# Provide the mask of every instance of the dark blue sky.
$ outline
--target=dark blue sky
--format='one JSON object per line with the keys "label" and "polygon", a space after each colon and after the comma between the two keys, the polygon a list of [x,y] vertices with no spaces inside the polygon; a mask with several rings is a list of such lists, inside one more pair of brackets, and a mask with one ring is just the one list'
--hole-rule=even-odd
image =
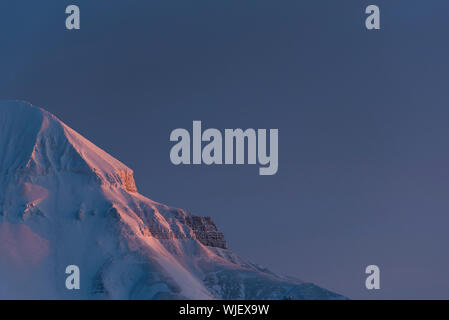
{"label": "dark blue sky", "polygon": [[[226,236],[231,249],[243,256],[283,274],[293,275],[354,298],[449,298],[449,231],[449,89],[449,4],[448,0],[344,1],[295,0],[269,1],[214,0],[114,1],[97,0],[59,1],[5,0],[0,3],[0,98],[27,100],[52,112],[73,128],[135,170],[136,179],[140,192],[154,200],[191,210],[195,214],[212,216]],[[276,176],[258,176],[258,166],[173,166],[169,159],[169,133],[176,128],[191,128],[193,120],[201,120],[206,128],[279,128],[279,170]],[[382,31],[368,32],[364,26],[364,8],[370,4],[380,5]],[[369,263],[381,267],[381,291],[366,291],[364,269]],[[65,6],[76,3],[81,8],[81,31],[65,30]]]}

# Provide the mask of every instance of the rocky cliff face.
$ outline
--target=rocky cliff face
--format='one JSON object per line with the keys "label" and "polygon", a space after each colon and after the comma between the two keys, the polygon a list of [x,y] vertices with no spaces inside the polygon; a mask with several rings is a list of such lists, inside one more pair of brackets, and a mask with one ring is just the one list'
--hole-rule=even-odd
{"label": "rocky cliff face", "polygon": [[138,192],[135,182],[134,178],[133,171],[129,170],[127,171],[118,171],[117,173],[125,189],[126,190],[130,192]]}
{"label": "rocky cliff face", "polygon": [[227,245],[223,233],[220,232],[211,217],[206,217],[194,216],[189,214],[187,215],[184,210],[178,209],[178,213],[175,215],[174,222],[169,219],[171,221],[172,225],[170,229],[163,228],[160,224],[150,224],[148,228],[148,235],[162,240],[173,239],[192,239],[197,240],[205,246],[226,249]]}
{"label": "rocky cliff face", "polygon": [[192,229],[195,235],[196,239],[206,246],[214,247],[226,249],[227,247],[226,242],[222,233],[218,229],[216,225],[213,221],[211,217],[187,216],[183,220],[183,222]]}

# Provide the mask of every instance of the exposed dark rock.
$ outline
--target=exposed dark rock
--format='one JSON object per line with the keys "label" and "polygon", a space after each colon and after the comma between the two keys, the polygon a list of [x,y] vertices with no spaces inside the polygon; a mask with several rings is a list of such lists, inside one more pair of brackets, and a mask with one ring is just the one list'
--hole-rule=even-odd
{"label": "exposed dark rock", "polygon": [[216,247],[226,249],[227,245],[224,236],[218,229],[216,225],[213,221],[211,217],[187,216],[182,221],[189,226],[193,231],[197,239],[202,243],[207,246]]}
{"label": "exposed dark rock", "polygon": [[150,225],[148,228],[149,232],[153,237],[164,240],[175,239],[181,239],[192,238],[197,240],[206,246],[215,247],[226,249],[227,245],[223,234],[218,229],[211,217],[205,217],[186,215],[180,215],[175,218],[192,230],[191,234],[187,234],[179,232],[174,232],[168,229],[164,229],[156,225]]}

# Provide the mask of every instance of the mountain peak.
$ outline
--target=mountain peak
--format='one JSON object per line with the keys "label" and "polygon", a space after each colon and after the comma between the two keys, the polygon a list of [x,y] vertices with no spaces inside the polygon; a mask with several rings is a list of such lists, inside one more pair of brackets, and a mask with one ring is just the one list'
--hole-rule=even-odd
{"label": "mountain peak", "polygon": [[57,174],[61,172],[70,172],[82,174],[94,175],[101,184],[122,187],[131,192],[137,192],[132,170],[76,132],[56,117],[43,109],[34,106],[29,103],[21,101],[7,100],[9,101],[0,101],[0,134],[3,138],[0,145],[0,172],[8,170],[7,174],[23,174],[38,175]]}

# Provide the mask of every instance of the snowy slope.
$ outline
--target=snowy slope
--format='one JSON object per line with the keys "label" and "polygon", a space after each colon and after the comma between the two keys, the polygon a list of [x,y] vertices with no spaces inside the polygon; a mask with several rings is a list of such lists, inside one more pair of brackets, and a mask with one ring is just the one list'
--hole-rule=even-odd
{"label": "snowy slope", "polygon": [[[240,258],[227,249],[223,237],[211,219],[196,217],[184,210],[173,208],[153,201],[139,194],[134,182],[133,171],[77,133],[54,116],[44,110],[19,101],[2,101],[0,105],[0,298],[84,299],[338,299],[342,297],[312,284],[281,277]],[[81,271],[81,289],[69,291],[65,287],[65,267],[73,264],[79,266]]]}

